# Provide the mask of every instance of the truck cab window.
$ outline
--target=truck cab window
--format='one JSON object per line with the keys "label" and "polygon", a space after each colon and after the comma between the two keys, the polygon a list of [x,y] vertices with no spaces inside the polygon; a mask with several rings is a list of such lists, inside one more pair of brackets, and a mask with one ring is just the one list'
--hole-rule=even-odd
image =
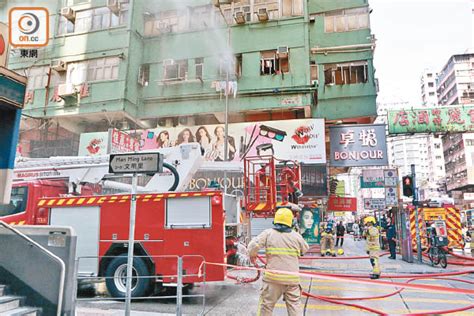
{"label": "truck cab window", "polygon": [[10,204],[0,204],[0,216],[7,216],[17,214],[25,211],[27,202],[28,188],[26,187],[13,187],[12,190]]}

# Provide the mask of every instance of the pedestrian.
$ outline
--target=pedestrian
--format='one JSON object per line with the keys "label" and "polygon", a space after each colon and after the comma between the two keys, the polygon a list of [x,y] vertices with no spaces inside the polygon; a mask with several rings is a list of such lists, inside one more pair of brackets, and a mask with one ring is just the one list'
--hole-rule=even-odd
{"label": "pedestrian", "polygon": [[263,283],[260,296],[257,315],[266,316],[271,316],[275,305],[282,295],[287,308],[288,315],[295,316],[302,314],[300,303],[301,294],[300,277],[296,275],[299,271],[299,262],[298,257],[303,255],[308,251],[309,247],[300,234],[292,230],[293,214],[291,210],[287,208],[281,208],[275,214],[274,223],[274,227],[264,231],[250,242],[248,248],[251,261],[255,262],[259,248],[265,248],[266,258],[266,269],[270,270],[290,272],[289,274],[269,271],[265,271],[263,278]]}
{"label": "pedestrian", "polygon": [[359,235],[360,237],[359,233],[360,234],[359,230],[359,226],[357,222],[355,222],[352,227],[354,234],[354,240],[360,240]]}
{"label": "pedestrian", "polygon": [[343,247],[344,240],[345,228],[342,221],[341,221],[337,224],[336,229],[336,247],[338,247],[340,241],[340,246]]}
{"label": "pedestrian", "polygon": [[379,263],[379,254],[380,248],[379,237],[379,233],[378,228],[374,225],[376,225],[376,219],[372,216],[368,216],[364,219],[364,223],[367,228],[365,232],[366,240],[366,249],[369,256],[370,262],[372,266],[372,272],[370,275],[370,279],[378,279],[381,273]]}
{"label": "pedestrian", "polygon": [[388,242],[390,253],[389,259],[396,259],[396,231],[395,226],[394,226],[390,217],[388,217],[387,220],[386,237]]}

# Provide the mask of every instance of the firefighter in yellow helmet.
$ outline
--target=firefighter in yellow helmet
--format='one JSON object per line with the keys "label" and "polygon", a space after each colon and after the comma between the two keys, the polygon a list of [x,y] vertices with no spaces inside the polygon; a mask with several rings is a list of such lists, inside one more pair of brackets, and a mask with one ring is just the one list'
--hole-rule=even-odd
{"label": "firefighter in yellow helmet", "polygon": [[381,273],[379,263],[379,254],[380,248],[379,235],[379,231],[376,225],[376,221],[373,216],[369,216],[364,219],[364,224],[368,227],[365,233],[366,237],[366,249],[369,256],[372,267],[373,267],[372,274],[370,275],[371,279],[378,279]]}
{"label": "firefighter in yellow helmet", "polygon": [[321,256],[330,255],[334,256],[335,258],[336,254],[334,246],[334,224],[332,220],[329,220],[328,222],[324,224],[321,230],[321,237],[320,246]]}
{"label": "firefighter in yellow helmet", "polygon": [[[255,262],[259,249],[264,248],[266,255],[266,269],[271,270],[287,271],[293,273],[299,273],[299,262],[298,257],[306,253],[309,247],[300,234],[292,230],[293,214],[291,210],[287,208],[281,208],[276,212],[274,220],[274,227],[264,231],[250,242],[248,248],[250,256],[252,262]],[[293,316],[302,314],[300,303],[301,292],[300,279],[298,275],[265,271],[263,281],[257,315],[266,316],[272,315],[274,307],[278,300],[283,296],[287,307],[288,315]]]}

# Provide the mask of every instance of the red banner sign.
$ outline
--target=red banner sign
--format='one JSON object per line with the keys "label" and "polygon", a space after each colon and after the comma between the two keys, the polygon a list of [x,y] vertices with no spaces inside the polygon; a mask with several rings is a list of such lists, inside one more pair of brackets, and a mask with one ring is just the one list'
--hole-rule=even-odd
{"label": "red banner sign", "polygon": [[330,196],[328,202],[328,211],[337,211],[356,212],[357,210],[357,198],[353,197],[344,197]]}

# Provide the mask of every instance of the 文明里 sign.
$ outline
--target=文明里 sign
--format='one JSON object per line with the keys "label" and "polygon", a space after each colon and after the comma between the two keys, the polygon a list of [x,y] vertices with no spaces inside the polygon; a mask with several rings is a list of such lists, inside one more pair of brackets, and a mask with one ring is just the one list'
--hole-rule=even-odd
{"label": "\u6587\u660e\u91cc sign", "polygon": [[443,107],[419,109],[404,109],[388,112],[388,116],[389,134],[419,133],[440,132],[455,132],[474,131],[474,106],[465,106]]}

